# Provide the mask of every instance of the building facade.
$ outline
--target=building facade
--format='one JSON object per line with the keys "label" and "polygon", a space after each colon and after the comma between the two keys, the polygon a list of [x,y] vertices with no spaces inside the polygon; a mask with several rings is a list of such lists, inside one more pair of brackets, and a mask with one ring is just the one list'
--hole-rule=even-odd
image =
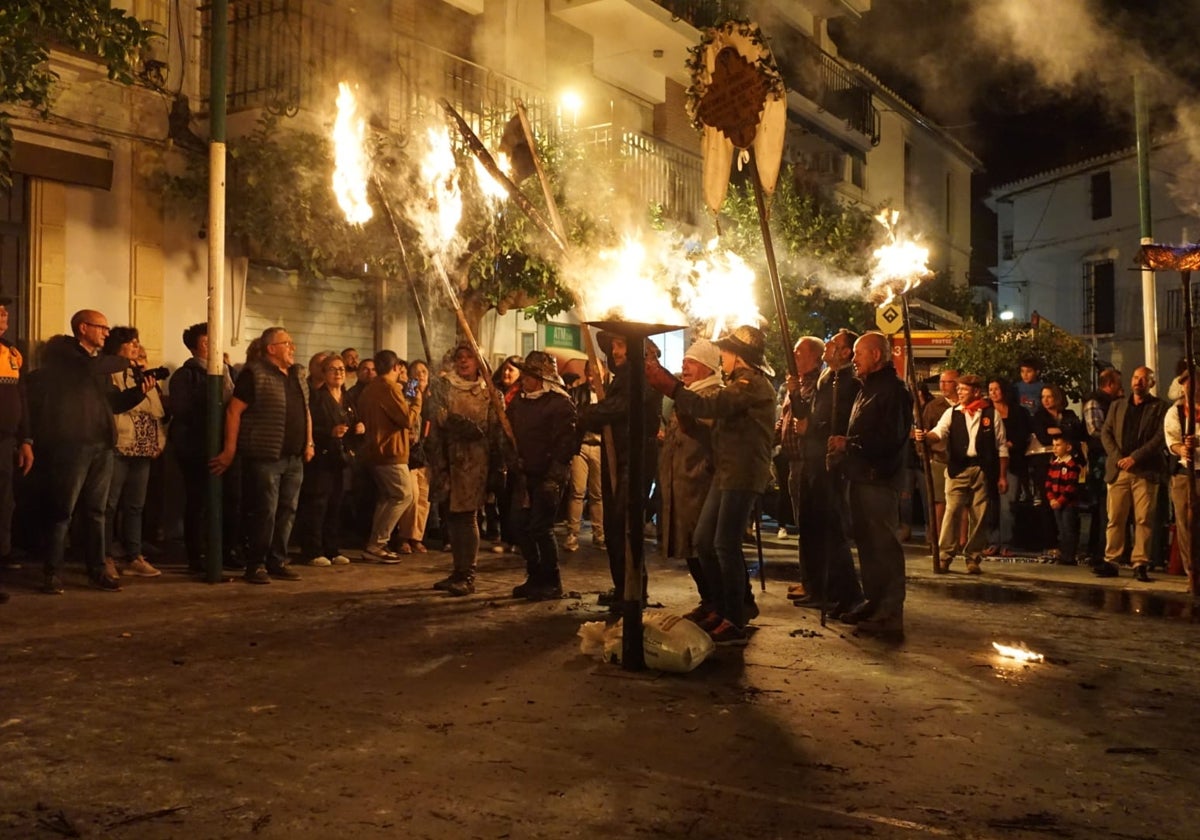
{"label": "building facade", "polygon": [[[1039,174],[993,189],[986,200],[997,215],[1000,250],[995,272],[1000,315],[1027,322],[1034,313],[1091,342],[1099,364],[1109,363],[1127,373],[1146,360],[1143,311],[1152,305],[1157,313],[1159,373],[1170,374],[1183,354],[1183,301],[1177,274],[1157,275],[1153,297],[1148,299],[1135,263],[1141,236],[1136,149],[1130,148]],[[1200,235],[1200,217],[1195,206],[1180,198],[1173,173],[1179,172],[1186,151],[1178,140],[1167,139],[1152,144],[1150,190],[1153,240],[1176,243]]]}
{"label": "building facade", "polygon": [[[444,96],[486,140],[492,141],[519,96],[539,133],[570,132],[620,164],[614,189],[635,206],[659,205],[668,221],[710,234],[715,228],[702,207],[700,144],[685,115],[686,56],[704,27],[739,11],[738,4],[701,0],[386,0],[354,4],[325,0],[229,0],[229,135],[251,130],[264,111],[279,115],[283,124],[328,130],[338,80],[358,81],[374,126],[394,133],[434,114]],[[166,205],[151,176],[207,132],[209,7],[154,0],[129,0],[121,5],[160,33],[145,84],[123,87],[107,80],[97,62],[55,51],[62,92],[50,118],[17,114],[16,185],[0,211],[3,291],[19,299],[12,335],[34,345],[65,329],[72,311],[101,308],[113,323],[132,323],[140,329],[152,363],[180,364],[187,355],[178,337],[186,325],[207,318],[207,231]],[[755,7],[788,83],[789,129],[785,158],[846,201],[899,208],[931,244],[933,266],[965,284],[970,250],[970,179],[979,161],[866,71],[840,59],[826,27],[830,18],[867,13],[871,0],[776,0]],[[293,273],[231,251],[226,268],[228,350],[236,362],[263,326],[283,323],[298,339],[300,357],[322,349],[392,347],[405,356],[423,356],[417,326],[403,302],[403,289],[383,278],[351,277],[304,283]],[[578,329],[569,313],[548,324],[493,310],[483,318],[479,338],[494,357],[557,345],[569,357]],[[444,306],[429,313],[435,353],[453,342],[454,322]]]}

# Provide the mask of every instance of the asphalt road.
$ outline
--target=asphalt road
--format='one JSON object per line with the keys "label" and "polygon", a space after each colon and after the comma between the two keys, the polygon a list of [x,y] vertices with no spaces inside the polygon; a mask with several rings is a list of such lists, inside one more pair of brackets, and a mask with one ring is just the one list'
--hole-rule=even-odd
{"label": "asphalt road", "polygon": [[[816,612],[789,606],[783,585],[794,576],[793,541],[771,543],[762,612],[749,647],[722,650],[687,676],[629,672],[579,654],[578,626],[604,617],[593,595],[605,585],[606,561],[590,548],[564,557],[564,585],[584,595],[536,605],[508,598],[524,567],[514,555],[485,555],[478,595],[454,600],[427,588],[448,569],[448,554],[420,555],[395,568],[363,564],[303,571],[303,581],[265,586],[196,584],[177,571],[109,594],[70,585],[64,597],[34,594],[32,570],[5,576],[13,598],[0,612],[0,837],[211,838],[925,837],[1194,838],[1200,740],[1195,733],[1198,614],[1179,579],[1093,581],[1084,569],[988,562],[981,577],[930,574],[928,557],[910,548],[906,641],[898,647],[855,637],[843,625],[820,626]],[[651,599],[682,612],[695,602],[685,571],[651,557]],[[991,642],[1022,642],[1047,657],[1042,664],[1016,664],[995,654]]]}

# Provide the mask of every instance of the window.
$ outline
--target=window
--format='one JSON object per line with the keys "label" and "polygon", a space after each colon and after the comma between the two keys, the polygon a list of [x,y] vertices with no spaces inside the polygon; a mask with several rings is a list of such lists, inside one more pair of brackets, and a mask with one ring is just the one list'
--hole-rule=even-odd
{"label": "window", "polygon": [[1091,176],[1091,218],[1095,220],[1111,218],[1112,213],[1112,203],[1111,176],[1109,171],[1096,173]]}
{"label": "window", "polygon": [[530,332],[522,331],[520,334],[520,353],[524,358],[529,353],[536,349],[536,332]]}
{"label": "window", "polygon": [[1001,243],[1001,257],[1005,260],[1010,260],[1014,259],[1014,234],[1010,232],[1002,234]]}
{"label": "window", "polygon": [[850,176],[851,183],[856,187],[861,189],[865,189],[865,176],[866,164],[864,160],[855,155],[851,155],[850,162],[851,169]]}
{"label": "window", "polygon": [[1115,266],[1112,260],[1085,263],[1083,282],[1084,295],[1083,318],[1083,333],[1090,335],[1105,335],[1115,333]]}

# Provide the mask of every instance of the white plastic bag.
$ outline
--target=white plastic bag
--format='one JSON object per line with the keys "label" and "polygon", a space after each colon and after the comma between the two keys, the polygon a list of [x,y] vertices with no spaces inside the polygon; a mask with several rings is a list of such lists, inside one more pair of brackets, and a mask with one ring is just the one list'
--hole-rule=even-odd
{"label": "white plastic bag", "polygon": [[[666,672],[685,673],[694,669],[715,650],[715,645],[707,633],[694,623],[680,616],[662,613],[643,614],[643,647],[645,662],[648,667]],[[622,621],[610,626],[602,622],[589,622],[579,627],[578,634],[581,639],[581,652],[587,655],[594,655],[606,662],[620,663],[622,644]]]}

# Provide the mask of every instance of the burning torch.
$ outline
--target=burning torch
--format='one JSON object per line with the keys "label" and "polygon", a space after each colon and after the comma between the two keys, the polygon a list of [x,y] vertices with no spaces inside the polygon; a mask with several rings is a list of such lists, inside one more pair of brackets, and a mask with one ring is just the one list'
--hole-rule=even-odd
{"label": "burning torch", "polygon": [[873,253],[870,281],[870,290],[877,306],[882,307],[899,297],[903,318],[902,327],[906,353],[906,376],[912,397],[915,428],[921,431],[922,460],[926,493],[926,530],[935,574],[943,571],[939,563],[938,535],[936,531],[936,517],[933,504],[934,486],[929,441],[923,436],[927,430],[923,422],[915,364],[907,294],[933,275],[928,266],[928,249],[900,235],[897,230],[899,211],[884,209],[875,218],[887,230],[887,241]]}

